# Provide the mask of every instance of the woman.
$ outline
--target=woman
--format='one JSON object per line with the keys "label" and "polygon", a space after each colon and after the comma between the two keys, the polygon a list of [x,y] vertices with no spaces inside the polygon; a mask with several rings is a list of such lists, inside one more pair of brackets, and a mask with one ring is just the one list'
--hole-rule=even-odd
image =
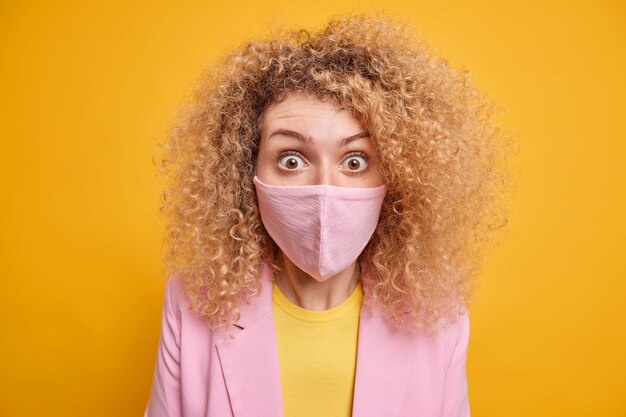
{"label": "woman", "polygon": [[150,396],[144,416],[373,416],[469,416],[469,407],[465,365],[469,334],[468,305],[481,258],[480,242],[487,242],[497,226],[485,213],[504,219],[497,197],[506,174],[501,159],[505,155],[482,98],[464,75],[428,53],[422,41],[413,39],[404,26],[376,16],[360,15],[335,19],[319,32],[286,31],[231,53],[207,71],[168,140],[162,163],[170,180],[162,208],[168,219],[166,263],[168,276],[162,313],[162,329]]}

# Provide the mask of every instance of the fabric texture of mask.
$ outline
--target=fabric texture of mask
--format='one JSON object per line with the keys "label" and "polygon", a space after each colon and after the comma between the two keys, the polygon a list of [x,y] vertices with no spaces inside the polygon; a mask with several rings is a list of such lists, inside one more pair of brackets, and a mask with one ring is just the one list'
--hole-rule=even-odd
{"label": "fabric texture of mask", "polygon": [[261,218],[265,228],[277,245],[294,264],[314,278],[321,281],[340,272],[356,260],[369,241],[377,226],[383,201],[386,193],[386,185],[364,188],[344,187],[325,184],[298,186],[275,186],[263,183],[255,175],[253,181],[255,185]]}

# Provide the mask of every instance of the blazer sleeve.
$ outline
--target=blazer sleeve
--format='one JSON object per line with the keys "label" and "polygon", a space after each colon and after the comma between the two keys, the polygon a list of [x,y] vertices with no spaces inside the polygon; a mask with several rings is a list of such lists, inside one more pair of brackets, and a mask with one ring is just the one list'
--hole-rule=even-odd
{"label": "blazer sleeve", "polygon": [[456,326],[452,326],[451,329],[456,329],[454,342],[454,348],[446,374],[445,379],[443,417],[469,417],[470,413],[468,395],[468,390],[466,374],[466,356],[469,338],[469,321],[468,312],[464,311],[460,316]]}
{"label": "blazer sleeve", "polygon": [[166,282],[161,317],[161,330],[149,399],[145,410],[144,417],[182,417],[180,371],[180,324],[181,316],[177,305],[173,278],[169,278]]}

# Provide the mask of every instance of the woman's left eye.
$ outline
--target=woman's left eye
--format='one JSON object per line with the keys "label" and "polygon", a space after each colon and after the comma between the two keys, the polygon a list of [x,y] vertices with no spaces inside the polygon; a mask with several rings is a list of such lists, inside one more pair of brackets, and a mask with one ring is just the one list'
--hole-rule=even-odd
{"label": "woman's left eye", "polygon": [[368,168],[368,164],[367,159],[364,155],[356,154],[348,156],[342,165],[342,168],[352,172],[360,172],[364,171]]}

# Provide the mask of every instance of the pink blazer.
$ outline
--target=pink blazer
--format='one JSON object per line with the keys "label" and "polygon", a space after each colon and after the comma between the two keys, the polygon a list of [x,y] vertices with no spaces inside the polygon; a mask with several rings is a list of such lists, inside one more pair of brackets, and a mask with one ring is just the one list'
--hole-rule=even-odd
{"label": "pink blazer", "polygon": [[[171,278],[167,280],[162,311],[162,325],[150,395],[144,417],[283,417],[279,367],[272,309],[272,284],[270,266],[266,262],[261,271],[262,291],[253,303],[241,306],[241,318],[232,328],[235,339],[228,339],[220,332],[211,332],[200,316],[189,311],[179,282]],[[469,333],[469,320],[465,311],[456,323],[432,337],[395,331],[379,313],[370,316],[364,309],[360,318],[352,417],[465,417],[470,415],[465,365]]]}

